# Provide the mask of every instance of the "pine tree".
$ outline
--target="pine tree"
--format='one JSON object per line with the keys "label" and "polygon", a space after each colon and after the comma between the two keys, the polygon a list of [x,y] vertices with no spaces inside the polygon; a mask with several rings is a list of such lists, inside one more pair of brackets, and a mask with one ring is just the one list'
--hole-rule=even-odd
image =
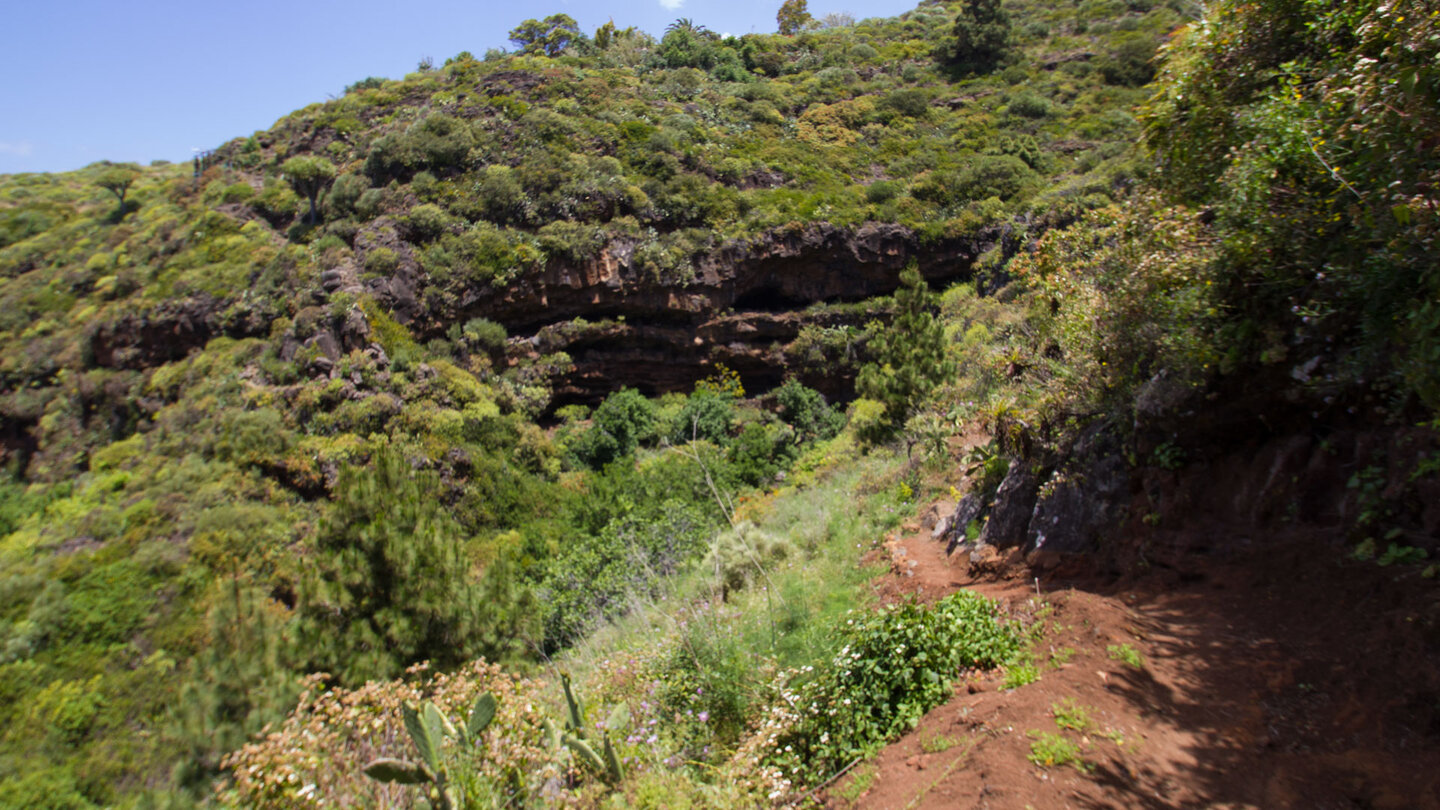
{"label": "pine tree", "polygon": [[190,662],[177,704],[171,711],[168,733],[185,753],[178,759],[174,774],[177,786],[194,790],[209,788],[209,780],[220,772],[220,759],[269,723],[281,720],[292,707],[299,690],[298,676],[288,665],[278,606],[256,588],[245,587],[237,577],[222,588],[208,614],[208,645]]}
{"label": "pine tree", "polygon": [[967,73],[986,73],[995,69],[1008,53],[1011,42],[1011,24],[1008,16],[1003,10],[1001,0],[968,0],[960,7],[954,28],[955,38],[949,60],[959,71]]}
{"label": "pine tree", "polygon": [[343,472],[331,516],[320,527],[312,573],[302,582],[298,607],[301,642],[311,668],[336,674],[349,683],[396,676],[406,665],[427,659],[442,668],[483,656],[493,659],[510,658],[522,649],[535,613],[531,593],[514,582],[504,561],[492,563],[478,583],[472,580],[460,528],[442,509],[435,497],[441,483],[433,472],[414,473],[399,453],[385,448],[375,454],[373,469],[357,468]]}
{"label": "pine tree", "polygon": [[903,425],[908,417],[918,410],[926,396],[937,386],[954,374],[954,365],[946,356],[943,326],[933,313],[937,300],[913,263],[899,275],[902,285],[895,295],[895,316],[888,328],[879,330],[869,345],[876,361],[862,367],[857,382],[857,390],[862,397],[885,404],[883,434],[873,438],[886,438]]}

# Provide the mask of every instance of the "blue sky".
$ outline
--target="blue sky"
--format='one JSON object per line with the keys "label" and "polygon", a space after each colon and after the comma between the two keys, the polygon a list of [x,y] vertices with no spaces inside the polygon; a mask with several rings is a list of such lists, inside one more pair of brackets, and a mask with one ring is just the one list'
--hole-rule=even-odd
{"label": "blue sky", "polygon": [[[508,47],[507,32],[524,19],[562,12],[572,15],[588,33],[610,19],[659,35],[668,23],[685,16],[719,33],[773,32],[780,0],[648,0],[627,4],[589,0],[548,0],[542,3],[506,3],[453,0],[416,0],[405,4],[363,0],[349,2],[260,0],[229,4],[142,0],[137,3],[90,0],[10,3],[5,14],[7,41],[0,55],[0,173],[71,170],[102,159],[115,161],[188,160],[193,148],[208,148],[267,127],[290,111],[341,93],[346,85],[368,76],[401,78],[428,55],[438,64],[465,49],[482,56],[489,47]],[[857,19],[898,14],[915,7],[917,0],[809,0],[812,15],[847,11]]]}

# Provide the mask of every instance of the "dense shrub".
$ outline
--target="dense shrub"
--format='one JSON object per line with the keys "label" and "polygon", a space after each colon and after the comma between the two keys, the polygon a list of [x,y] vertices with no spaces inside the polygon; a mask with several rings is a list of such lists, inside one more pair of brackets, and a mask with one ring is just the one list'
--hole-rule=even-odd
{"label": "dense shrub", "polygon": [[421,169],[428,169],[438,174],[451,171],[463,165],[475,141],[468,122],[442,113],[434,113],[421,120],[402,133],[382,136],[372,145],[365,164],[365,173],[378,183],[396,177],[406,177]]}
{"label": "dense shrub", "polygon": [[825,665],[798,676],[785,689],[791,700],[774,708],[765,723],[778,732],[763,760],[776,782],[800,785],[818,784],[859,758],[867,757],[887,741],[913,729],[927,711],[951,698],[951,683],[962,667],[993,668],[1006,662],[1019,648],[1018,634],[1002,623],[995,604],[970,592],[959,591],[928,607],[911,602],[856,615],[837,631],[839,652]]}
{"label": "dense shrub", "polygon": [[400,220],[401,227],[409,240],[415,242],[428,242],[437,239],[452,227],[454,220],[439,206],[427,203],[416,207]]}
{"label": "dense shrub", "polygon": [[326,211],[331,219],[348,216],[356,213],[359,199],[371,187],[368,179],[361,174],[347,173],[336,178],[325,200]]}
{"label": "dense shrub", "polygon": [[699,556],[714,524],[708,516],[683,501],[671,498],[609,523],[596,535],[574,536],[567,542],[539,591],[540,602],[546,606],[544,633],[548,649],[557,649],[580,639],[602,621],[615,617],[634,607],[637,600],[654,598],[664,586],[663,578],[679,572],[686,563]]}
{"label": "dense shrub", "polygon": [[394,272],[399,266],[399,257],[394,250],[387,247],[379,247],[367,252],[364,262],[364,266],[367,273],[377,276],[387,276]]}
{"label": "dense shrub", "polygon": [[823,395],[792,378],[786,381],[776,392],[776,400],[779,407],[779,416],[787,424],[794,428],[801,441],[823,440],[831,438],[838,433],[844,423],[844,417],[827,404]]}
{"label": "dense shrub", "polygon": [[634,389],[625,388],[608,396],[595,411],[590,428],[581,438],[575,449],[577,456],[592,467],[601,467],[633,452],[641,440],[650,437],[654,428],[654,416],[653,405]]}
{"label": "dense shrub", "polygon": [[724,394],[707,390],[698,390],[688,398],[675,420],[670,437],[675,444],[682,444],[697,439],[719,444],[728,441],[734,420],[732,399]]}
{"label": "dense shrub", "polygon": [[977,155],[958,170],[933,172],[914,186],[912,194],[919,199],[944,205],[952,205],[994,197],[1005,200],[1016,196],[1038,177],[1023,160],[1011,155]]}

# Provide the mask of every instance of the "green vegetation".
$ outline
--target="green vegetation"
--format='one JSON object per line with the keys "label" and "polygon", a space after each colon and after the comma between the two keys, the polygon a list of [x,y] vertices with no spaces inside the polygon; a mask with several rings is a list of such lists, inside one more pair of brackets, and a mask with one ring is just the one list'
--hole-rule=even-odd
{"label": "green vegetation", "polygon": [[785,0],[777,13],[777,29],[779,34],[792,37],[814,21],[808,11],[806,0]]}
{"label": "green vegetation", "polygon": [[950,59],[960,71],[970,73],[984,73],[995,69],[1006,56],[1010,46],[1012,35],[1009,17],[1002,7],[1001,0],[965,0],[960,5],[956,18],[953,43],[950,47]]}
{"label": "green vegetation", "polygon": [[1047,732],[1032,732],[1035,741],[1031,743],[1031,751],[1027,758],[1033,763],[1042,767],[1061,767],[1069,765],[1082,772],[1088,772],[1093,766],[1083,759],[1081,747],[1076,743],[1058,734]]}
{"label": "green vegetation", "polygon": [[969,592],[958,592],[928,608],[912,603],[850,618],[840,639],[845,643],[828,664],[809,671],[785,687],[786,704],[775,709],[765,723],[775,730],[773,749],[761,760],[784,780],[808,784],[822,781],[856,759],[873,753],[883,743],[914,727],[926,711],[950,698],[953,676],[963,667],[993,668],[1007,661],[1020,647],[1017,634],[998,620],[995,605]]}
{"label": "green vegetation", "polygon": [[1129,644],[1107,645],[1107,655],[1112,659],[1123,663],[1133,669],[1143,670],[1145,666],[1143,656]]}
{"label": "green vegetation", "polygon": [[870,345],[874,361],[863,368],[857,381],[857,393],[883,406],[883,420],[870,435],[877,440],[889,438],[912,414],[936,386],[953,375],[954,368],[946,352],[944,329],[931,311],[935,300],[913,266],[901,274],[902,289],[896,294],[894,322],[878,330]]}
{"label": "green vegetation", "polygon": [[119,164],[108,167],[99,174],[96,179],[96,185],[115,195],[117,199],[117,207],[115,216],[117,220],[124,215],[127,195],[130,188],[141,175],[139,167],[133,164]]}
{"label": "green vegetation", "polygon": [[[377,806],[415,800],[410,789],[363,775],[377,756],[411,761],[381,774],[447,780],[432,801],[601,804],[613,792],[636,806],[747,805],[812,787],[914,725],[964,666],[1006,667],[1010,687],[1038,678],[1015,626],[974,595],[876,609],[857,557],[905,519],[967,430],[994,437],[960,461],[981,497],[1097,420],[1137,426],[1142,412],[1280,377],[1300,395],[1430,424],[1440,403],[1440,278],[1435,271],[1436,17],[1418,0],[1216,2],[1198,21],[1182,2],[977,2],[925,4],[894,19],[810,18],[803,1],[783,4],[779,33],[723,37],[680,19],[657,39],[610,23],[590,37],[563,13],[523,22],[511,33],[518,53],[462,54],[398,80],[368,79],[219,149],[203,168],[98,164],[73,173],[0,177],[0,797],[20,806]],[[773,322],[799,332],[753,354],[708,356],[714,377],[613,381],[605,396],[576,393],[572,347],[625,342],[663,327],[609,307],[552,322],[490,303],[601,270],[682,315],[724,257],[861,232],[891,234],[919,259],[876,299],[805,300]],[[1434,557],[1405,527],[1394,462],[1363,459],[1354,468],[1356,554],[1399,566]],[[1081,763],[1062,735],[1090,722],[1083,707],[1063,705],[1032,750],[1038,764]],[[1172,438],[1135,454],[1132,463],[1182,472],[1202,451]],[[456,718],[488,692],[497,700],[493,721],[465,732],[485,753],[463,752]],[[549,674],[552,661],[574,673],[588,710]],[[406,730],[402,706],[424,704],[426,720]],[[800,381],[833,393],[860,395],[843,409]],[[1137,651],[1117,644],[1110,656],[1141,669]],[[926,277],[967,280],[930,293]],[[556,744],[550,717],[570,717]]]}
{"label": "green vegetation", "polygon": [[279,168],[296,193],[304,196],[309,202],[309,222],[313,225],[318,223],[317,198],[335,179],[336,170],[333,164],[324,158],[302,156],[289,159]]}

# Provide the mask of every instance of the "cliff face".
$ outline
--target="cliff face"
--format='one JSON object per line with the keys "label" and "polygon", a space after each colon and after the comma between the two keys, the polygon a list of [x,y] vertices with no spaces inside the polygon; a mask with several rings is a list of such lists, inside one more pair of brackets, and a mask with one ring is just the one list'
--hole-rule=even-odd
{"label": "cliff face", "polygon": [[[446,324],[481,316],[503,324],[513,336],[528,336],[536,350],[567,352],[575,368],[557,383],[557,401],[595,401],[624,384],[650,394],[687,389],[719,362],[739,372],[748,387],[763,389],[779,384],[789,370],[790,348],[807,325],[830,329],[863,326],[864,315],[825,311],[812,305],[858,302],[896,290],[899,272],[913,259],[933,285],[969,278],[976,258],[1003,238],[999,232],[923,245],[915,232],[896,225],[867,224],[851,230],[819,223],[768,234],[754,241],[726,245],[696,260],[694,278],[678,283],[655,279],[633,265],[633,244],[613,243],[594,260],[581,264],[555,263],[504,288],[485,287],[468,290],[453,313],[427,313],[404,305],[419,298],[413,290],[393,288],[388,302],[421,333],[440,333]],[[851,381],[847,375],[813,371],[801,379],[833,397],[848,397]],[[607,322],[603,328],[556,329],[579,318]]]}
{"label": "cliff face", "polygon": [[[636,266],[633,243],[615,240],[593,259],[580,263],[557,260],[504,286],[475,286],[441,298],[426,295],[432,284],[411,262],[389,277],[361,281],[357,273],[340,270],[322,273],[312,297],[321,304],[339,291],[372,295],[423,340],[444,336],[450,325],[481,317],[503,324],[511,336],[511,360],[565,351],[574,365],[553,381],[556,404],[597,401],[624,385],[651,394],[687,390],[720,362],[738,372],[749,389],[770,389],[798,368],[796,341],[807,327],[857,333],[869,316],[861,310],[817,307],[813,305],[853,303],[894,292],[900,271],[913,260],[934,286],[969,278],[976,258],[1005,238],[999,231],[923,245],[917,233],[898,225],[866,224],[854,229],[818,223],[770,233],[756,240],[727,244],[694,260],[692,279],[658,279]],[[91,357],[101,367],[139,369],[178,359],[220,334],[235,337],[268,334],[268,318],[254,312],[237,317],[235,302],[199,296],[95,327],[89,337]],[[834,398],[848,398],[854,380],[844,364],[816,364],[811,356],[800,379]],[[366,346],[368,329],[325,330],[309,339],[330,355]]]}

